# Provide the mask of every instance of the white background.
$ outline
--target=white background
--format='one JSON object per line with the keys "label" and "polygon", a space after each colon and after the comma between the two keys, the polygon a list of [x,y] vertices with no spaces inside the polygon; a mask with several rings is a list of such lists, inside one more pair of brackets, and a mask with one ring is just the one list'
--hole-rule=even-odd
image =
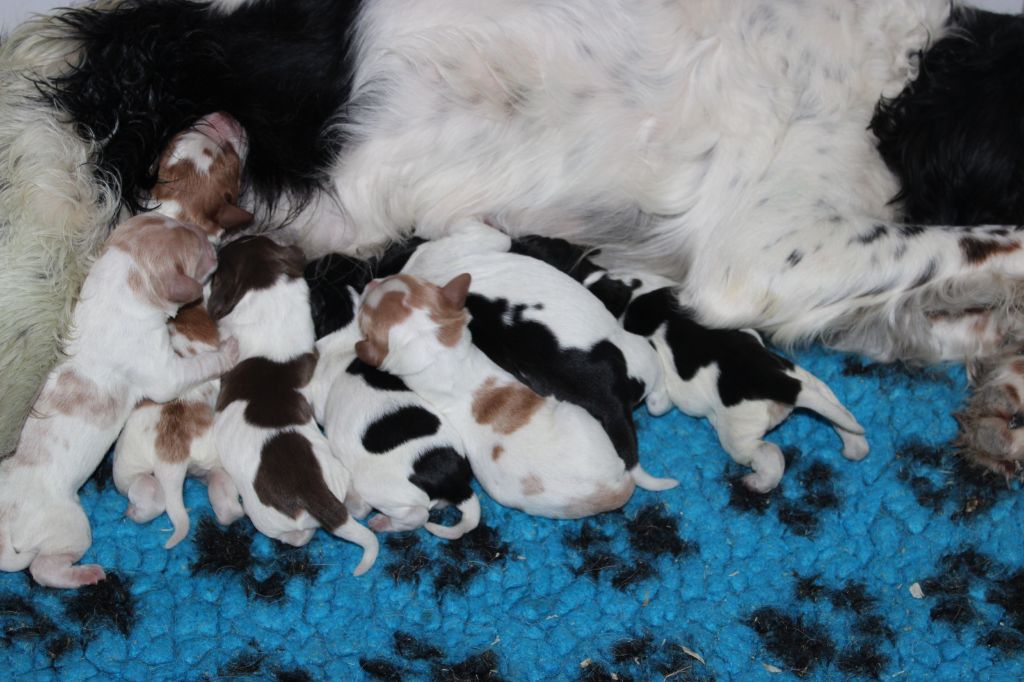
{"label": "white background", "polygon": [[[31,12],[44,12],[54,7],[76,4],[76,0],[66,0],[62,2],[58,0],[0,0],[0,31],[8,30],[25,19]],[[972,0],[971,4],[988,9],[1007,12],[1020,12],[1024,7],[1024,0]]]}

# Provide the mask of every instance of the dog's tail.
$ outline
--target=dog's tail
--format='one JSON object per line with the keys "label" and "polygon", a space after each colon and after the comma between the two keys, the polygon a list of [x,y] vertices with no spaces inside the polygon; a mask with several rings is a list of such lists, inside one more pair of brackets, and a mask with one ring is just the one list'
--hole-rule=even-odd
{"label": "dog's tail", "polygon": [[183,499],[183,488],[187,470],[187,462],[171,463],[158,462],[154,468],[154,475],[162,490],[168,516],[174,529],[172,534],[163,547],[168,550],[180,543],[188,534],[190,527],[190,520]]}
{"label": "dog's tail", "polygon": [[642,465],[638,464],[629,472],[637,486],[645,490],[654,491],[663,491],[679,486],[678,480],[671,478],[654,477],[643,469]]}
{"label": "dog's tail", "polygon": [[333,534],[362,547],[363,553],[361,560],[353,572],[353,576],[360,576],[371,568],[375,562],[379,551],[379,543],[374,533],[351,517],[348,517],[346,521],[332,531]]}
{"label": "dog's tail", "polygon": [[455,506],[461,513],[461,518],[458,523],[451,526],[445,526],[430,522],[426,523],[424,527],[427,531],[440,538],[450,540],[458,539],[478,526],[481,518],[481,510],[479,500],[476,494],[472,493],[469,498]]}

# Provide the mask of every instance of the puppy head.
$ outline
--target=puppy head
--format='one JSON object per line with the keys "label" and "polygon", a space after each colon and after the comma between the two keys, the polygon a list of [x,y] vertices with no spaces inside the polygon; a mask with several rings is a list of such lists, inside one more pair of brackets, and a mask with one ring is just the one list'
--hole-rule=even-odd
{"label": "puppy head", "polygon": [[469,320],[465,305],[471,281],[470,274],[463,273],[440,287],[414,276],[402,274],[370,282],[365,290],[358,318],[359,328],[364,337],[355,345],[358,358],[372,366],[384,368],[397,374],[409,374],[429,366],[438,352],[453,348],[468,338],[464,333]]}
{"label": "puppy head", "polygon": [[133,260],[128,276],[128,285],[132,292],[168,314],[173,314],[180,306],[202,297],[202,284],[216,268],[216,255],[204,231],[197,226],[154,213],[144,213],[126,220],[115,229],[104,248],[125,251]]}
{"label": "puppy head", "polygon": [[271,288],[282,278],[302,279],[305,262],[305,256],[299,247],[280,245],[264,235],[241,238],[226,245],[219,251],[219,265],[211,281],[211,290],[207,305],[208,312],[214,320],[219,320],[230,314],[248,292]]}
{"label": "puppy head", "polygon": [[244,132],[236,120],[224,113],[215,113],[202,118],[191,128],[176,135],[168,145],[159,161],[158,180],[151,194],[151,199],[161,212],[184,221],[197,224],[213,237],[245,227],[253,222],[255,216],[236,205],[240,190],[241,168],[248,148]]}

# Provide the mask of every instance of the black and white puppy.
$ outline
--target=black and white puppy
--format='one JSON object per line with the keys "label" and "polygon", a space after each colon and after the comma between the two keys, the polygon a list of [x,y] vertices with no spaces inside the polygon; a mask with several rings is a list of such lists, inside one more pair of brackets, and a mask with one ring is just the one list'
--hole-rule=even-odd
{"label": "black and white puppy", "polygon": [[208,310],[223,332],[238,335],[241,362],[222,379],[214,426],[214,438],[221,461],[241,495],[244,510],[260,533],[297,547],[308,542],[318,527],[363,547],[363,555],[353,574],[360,575],[373,565],[380,547],[373,533],[350,517],[343,502],[349,489],[349,475],[316,424],[306,392],[317,362],[307,286],[302,277],[305,257],[298,248],[282,246],[263,236],[235,240],[220,251],[220,265],[211,282]]}
{"label": "black and white puppy", "polygon": [[843,455],[857,461],[869,452],[863,429],[824,383],[799,366],[767,349],[754,330],[712,330],[698,323],[694,312],[679,305],[671,282],[651,276],[610,275],[591,260],[586,249],[561,240],[533,236],[515,240],[514,250],[552,264],[586,285],[623,324],[628,331],[650,339],[663,361],[667,393],[674,405],[688,415],[708,418],[718,435],[723,448],[737,463],[754,469],[742,481],[756,492],[768,492],[779,484],[786,463],[778,446],[763,439],[765,434],[780,424],[797,406],[814,411],[830,420],[843,443]]}
{"label": "black and white puppy", "polygon": [[[399,378],[371,366],[356,357],[355,345],[362,336],[353,318],[346,325],[318,340],[316,347],[319,357],[309,392],[315,415],[352,478],[345,505],[360,519],[374,508],[382,513],[370,519],[368,525],[377,532],[412,530],[421,527],[440,538],[457,539],[477,526],[480,519],[480,502],[471,487],[472,471],[464,453],[461,438],[446,419],[415,393]],[[359,297],[354,288],[333,288],[321,278],[315,280],[314,289],[322,310],[334,312],[318,320],[338,319],[357,309]],[[451,504],[463,514],[459,522],[450,527],[428,522],[430,509]]]}

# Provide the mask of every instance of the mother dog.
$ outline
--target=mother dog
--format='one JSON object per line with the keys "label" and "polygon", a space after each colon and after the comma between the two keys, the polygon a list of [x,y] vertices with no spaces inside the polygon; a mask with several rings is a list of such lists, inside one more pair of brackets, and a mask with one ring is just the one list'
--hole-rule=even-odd
{"label": "mother dog", "polygon": [[[66,11],[20,28],[0,51],[0,151],[6,176],[0,190],[4,262],[15,268],[3,276],[35,293],[28,299],[0,289],[4,384],[17,373],[22,395],[53,358],[51,338],[82,271],[54,275],[54,260],[75,261],[74,250],[43,249],[26,236],[41,229],[92,244],[118,208],[136,208],[150,186],[157,152],[174,133],[209,111],[227,110],[249,131],[248,198],[266,220],[282,226],[311,257],[332,250],[365,255],[401,235],[438,236],[463,218],[483,219],[513,233],[541,233],[602,247],[604,259],[669,276],[682,284],[681,294],[709,326],[762,328],[783,343],[812,338],[882,358],[946,359],[990,355],[1018,323],[1011,301],[1024,264],[1021,236],[1011,227],[908,224],[897,197],[913,164],[945,163],[959,173],[936,173],[942,196],[968,191],[956,182],[975,169],[949,154],[949,141],[937,133],[916,147],[917,161],[900,145],[921,128],[905,118],[928,81],[920,66],[941,46],[1021,49],[1017,17],[997,19],[943,0],[563,0],[555,3],[538,0],[214,0],[101,0],[96,7]],[[1021,105],[990,107],[975,94],[963,113],[991,124],[962,130],[959,137],[991,135],[994,120],[1020,123]],[[1021,67],[1018,59],[988,61],[971,85]],[[43,170],[64,203],[44,202],[30,190]],[[4,401],[2,435],[19,419],[17,400]],[[1018,158],[1024,147],[1017,138],[988,151]],[[961,69],[963,60],[949,59],[937,65],[939,72]]]}

